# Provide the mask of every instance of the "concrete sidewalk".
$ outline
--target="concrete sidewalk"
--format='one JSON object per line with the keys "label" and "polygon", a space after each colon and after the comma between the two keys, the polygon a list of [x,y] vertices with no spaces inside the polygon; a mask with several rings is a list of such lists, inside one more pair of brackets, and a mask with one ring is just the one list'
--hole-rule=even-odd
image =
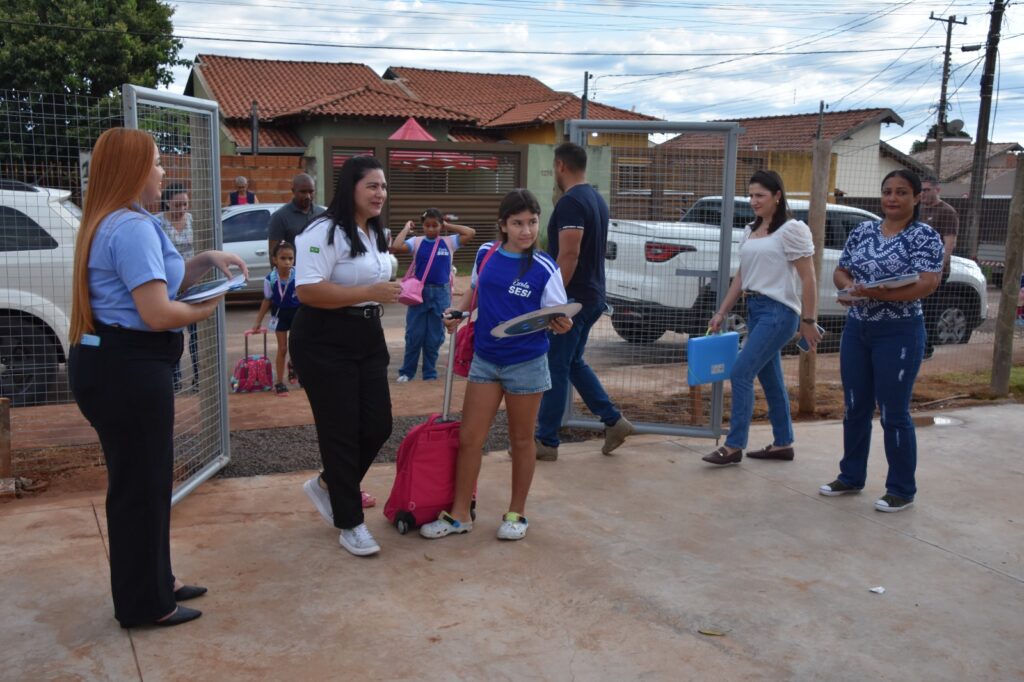
{"label": "concrete sidewalk", "polygon": [[[792,463],[745,461],[738,467],[711,469],[699,461],[710,442],[650,436],[632,438],[613,458],[600,455],[598,441],[563,446],[558,463],[539,463],[529,505],[530,535],[520,543],[501,543],[493,537],[508,497],[509,459],[499,452],[487,456],[479,486],[479,519],[472,534],[431,541],[396,534],[377,508],[367,520],[384,549],[379,556],[361,560],[345,553],[300,490],[306,474],[212,481],[175,508],[172,540],[177,574],[211,588],[210,594],[189,604],[205,611],[200,621],[177,628],[122,631],[113,619],[108,590],[102,498],[92,495],[0,506],[0,578],[6,589],[0,635],[6,652],[2,679],[583,680],[795,679],[988,680],[1024,679],[1024,457],[1024,405],[1000,405],[944,413],[954,424],[919,428],[919,494],[916,508],[897,515],[873,511],[885,474],[880,429],[875,425],[869,486],[863,495],[824,499],[816,487],[835,478],[842,430],[837,423],[797,424],[798,458]],[[392,465],[373,468],[364,487],[385,499],[393,476]],[[752,446],[769,441],[768,426],[754,426]]]}

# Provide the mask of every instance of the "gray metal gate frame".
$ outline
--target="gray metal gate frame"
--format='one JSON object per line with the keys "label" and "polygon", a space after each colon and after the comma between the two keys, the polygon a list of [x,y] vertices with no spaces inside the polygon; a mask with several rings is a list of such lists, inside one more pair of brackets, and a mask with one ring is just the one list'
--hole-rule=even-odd
{"label": "gray metal gate frame", "polygon": [[[122,87],[125,127],[139,129],[139,104],[181,111],[208,119],[209,124],[210,156],[211,208],[214,214],[211,223],[214,227],[214,248],[221,249],[223,245],[221,221],[219,131],[220,120],[219,105],[214,101],[190,97],[127,84]],[[222,300],[218,306],[215,318],[216,408],[219,415],[217,422],[219,439],[215,439],[219,446],[208,457],[208,462],[200,469],[183,480],[176,480],[171,502],[172,507],[213,476],[230,462],[230,443],[227,404],[228,387],[227,382],[225,330],[225,308]],[[175,462],[179,458],[176,451]]]}
{"label": "gray metal gate frame", "polygon": [[[676,276],[716,278],[717,283],[716,304],[720,305],[729,287],[730,277],[732,225],[737,164],[738,138],[744,129],[737,123],[711,122],[632,121],[574,119],[566,122],[565,130],[570,141],[586,147],[591,133],[664,133],[668,134],[697,133],[723,135],[725,154],[722,179],[722,225],[720,241],[718,270],[701,271],[677,269]],[[635,432],[664,435],[713,438],[721,438],[724,398],[723,382],[715,382],[712,386],[711,405],[709,425],[705,427],[643,422],[634,422]],[[599,430],[605,427],[599,420],[572,417],[572,404],[574,391],[570,391],[563,418],[563,426]]]}

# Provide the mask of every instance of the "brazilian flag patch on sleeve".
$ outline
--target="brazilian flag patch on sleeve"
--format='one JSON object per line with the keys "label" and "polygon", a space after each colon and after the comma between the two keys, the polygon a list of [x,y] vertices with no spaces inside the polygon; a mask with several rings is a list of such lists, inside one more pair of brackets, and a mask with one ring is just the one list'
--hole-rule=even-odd
{"label": "brazilian flag patch on sleeve", "polygon": [[310,246],[309,251],[312,253],[319,253],[320,251],[319,247],[315,246]]}

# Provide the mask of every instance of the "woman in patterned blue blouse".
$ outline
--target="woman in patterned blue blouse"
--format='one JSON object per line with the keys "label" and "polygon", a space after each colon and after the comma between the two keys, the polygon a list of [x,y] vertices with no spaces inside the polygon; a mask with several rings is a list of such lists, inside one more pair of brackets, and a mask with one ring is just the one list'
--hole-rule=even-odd
{"label": "woman in patterned blue blouse", "polygon": [[[830,496],[860,492],[865,484],[872,423],[876,402],[880,409],[886,455],[889,466],[885,495],[874,503],[877,511],[896,512],[912,507],[916,492],[915,475],[917,455],[915,428],[909,412],[912,389],[923,357],[925,337],[921,300],[936,290],[943,265],[943,243],[935,231],[918,220],[921,182],[915,174],[901,169],[887,174],[882,183],[883,221],[865,221],[850,233],[833,277],[836,288],[847,293],[839,299],[850,308],[841,341],[840,365],[845,405],[844,428],[844,452],[837,480],[820,487],[820,494]],[[917,281],[891,288],[870,285],[881,280],[916,275]]]}

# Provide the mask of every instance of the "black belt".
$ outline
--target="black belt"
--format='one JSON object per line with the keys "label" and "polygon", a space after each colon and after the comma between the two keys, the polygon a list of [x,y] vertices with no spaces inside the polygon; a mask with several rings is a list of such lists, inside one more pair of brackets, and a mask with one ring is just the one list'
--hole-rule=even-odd
{"label": "black belt", "polygon": [[356,306],[346,307],[335,309],[339,314],[369,319],[381,318],[383,315],[383,306],[379,305],[370,305],[366,306]]}
{"label": "black belt", "polygon": [[743,290],[742,292],[744,296],[750,297],[763,296],[767,295],[757,291],[751,290]]}

